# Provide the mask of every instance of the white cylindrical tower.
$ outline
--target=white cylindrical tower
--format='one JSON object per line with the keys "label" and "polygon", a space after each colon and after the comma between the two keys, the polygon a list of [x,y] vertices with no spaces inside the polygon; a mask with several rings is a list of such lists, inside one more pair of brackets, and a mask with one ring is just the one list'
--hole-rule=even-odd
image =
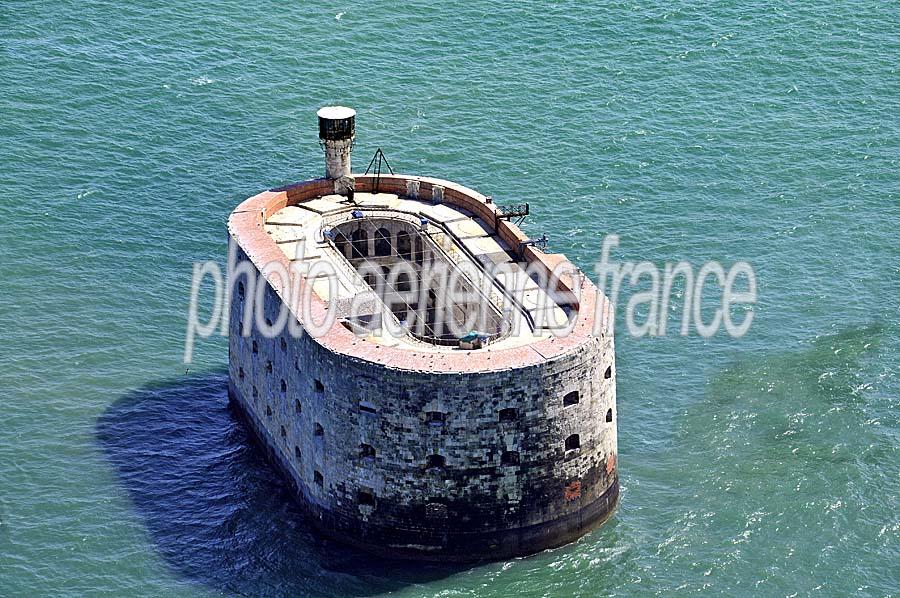
{"label": "white cylindrical tower", "polygon": [[326,164],[326,177],[335,180],[351,176],[351,151],[355,136],[355,121],[356,111],[350,108],[339,106],[328,106],[322,108],[317,112],[319,128],[319,138],[325,152]]}

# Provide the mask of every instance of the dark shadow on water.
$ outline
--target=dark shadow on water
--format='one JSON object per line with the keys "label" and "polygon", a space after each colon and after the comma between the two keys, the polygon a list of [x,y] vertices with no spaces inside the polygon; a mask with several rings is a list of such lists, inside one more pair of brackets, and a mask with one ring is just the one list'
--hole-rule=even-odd
{"label": "dark shadow on water", "polygon": [[158,552],[175,572],[189,580],[224,592],[257,596],[332,596],[371,595],[440,579],[462,569],[453,566],[415,564],[384,560],[317,536],[305,521],[301,506],[293,499],[288,486],[266,459],[228,402],[226,373],[217,372],[151,385],[127,394],[110,406],[97,422],[97,438],[146,526]]}

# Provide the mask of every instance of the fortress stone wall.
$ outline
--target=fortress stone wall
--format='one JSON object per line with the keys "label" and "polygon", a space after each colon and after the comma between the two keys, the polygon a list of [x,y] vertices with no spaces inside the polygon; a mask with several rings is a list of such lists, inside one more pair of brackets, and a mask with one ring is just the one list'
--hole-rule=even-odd
{"label": "fortress stone wall", "polygon": [[[293,336],[286,330],[277,338],[266,338],[255,326],[246,337],[241,332],[242,311],[252,296],[248,279],[231,280],[230,394],[273,459],[290,478],[316,527],[327,535],[382,554],[440,560],[496,559],[525,554],[571,541],[602,522],[613,511],[618,495],[614,348],[611,336],[590,334],[598,295],[589,280],[571,277],[566,284],[580,284],[579,322],[569,337],[542,341],[526,348],[448,352],[445,356],[418,354],[361,340],[339,324],[324,337]],[[331,191],[325,179],[253,197],[233,214],[228,229],[240,248],[238,257],[260,271],[270,259],[283,259],[267,245],[260,226],[269,212]],[[444,202],[456,198],[489,218],[491,209],[481,195],[443,181],[409,177],[383,177],[379,184],[407,194],[414,179],[417,194],[438,185]],[[266,319],[275,322],[282,307],[284,283],[267,279],[263,296]],[[499,223],[513,242],[525,236],[505,220]],[[533,257],[554,265],[558,258],[528,249]],[[359,176],[357,190],[373,183]]]}

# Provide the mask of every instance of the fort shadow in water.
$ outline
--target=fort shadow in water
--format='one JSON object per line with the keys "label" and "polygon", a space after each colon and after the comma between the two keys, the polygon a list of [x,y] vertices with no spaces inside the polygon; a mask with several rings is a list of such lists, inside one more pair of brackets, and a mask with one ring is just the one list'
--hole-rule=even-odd
{"label": "fort shadow in water", "polygon": [[446,577],[461,568],[444,565],[390,561],[320,538],[312,530],[279,473],[268,462],[227,400],[227,374],[218,372],[153,384],[127,394],[111,405],[99,419],[96,428],[98,441],[138,510],[159,553],[178,575],[222,591],[251,595],[371,595]]}

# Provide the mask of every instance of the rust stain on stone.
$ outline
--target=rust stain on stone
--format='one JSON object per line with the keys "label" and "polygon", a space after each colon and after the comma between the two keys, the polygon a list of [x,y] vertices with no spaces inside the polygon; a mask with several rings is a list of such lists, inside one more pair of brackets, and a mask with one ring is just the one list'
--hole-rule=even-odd
{"label": "rust stain on stone", "polygon": [[565,489],[565,501],[573,501],[578,499],[581,497],[582,489],[580,480],[576,480],[568,484]]}
{"label": "rust stain on stone", "polygon": [[607,460],[606,469],[607,475],[611,475],[615,471],[616,465],[616,454],[610,454]]}

